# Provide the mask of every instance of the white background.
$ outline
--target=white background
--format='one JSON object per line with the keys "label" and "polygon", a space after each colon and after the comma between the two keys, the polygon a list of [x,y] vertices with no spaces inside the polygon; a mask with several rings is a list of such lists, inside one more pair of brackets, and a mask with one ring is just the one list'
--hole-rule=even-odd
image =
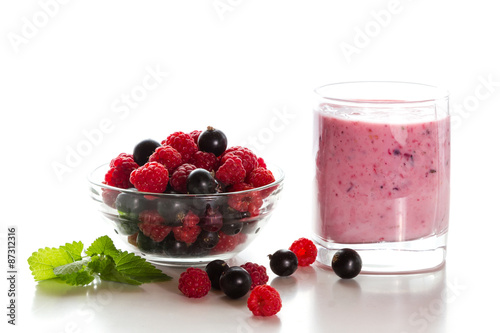
{"label": "white background", "polygon": [[[100,332],[212,327],[224,331],[288,331],[297,327],[310,331],[450,332],[498,330],[497,309],[488,302],[499,298],[496,242],[500,230],[498,208],[498,139],[500,96],[500,60],[498,11],[493,1],[378,0],[374,1],[263,1],[235,0],[173,1],[3,1],[0,5],[0,75],[1,149],[0,178],[2,183],[0,267],[6,272],[6,229],[11,225],[18,227],[18,326],[6,325],[7,283],[0,278],[0,326],[16,332],[34,326],[40,332]],[[294,280],[273,280],[283,295],[284,308],[276,317],[256,321],[246,309],[243,301],[230,303],[217,295],[196,303],[179,295],[175,282],[108,291],[109,285],[79,289],[39,286],[32,279],[25,260],[39,248],[81,239],[85,244],[110,231],[100,220],[88,196],[86,174],[122,152],[131,152],[136,142],[149,137],[160,141],[174,131],[190,131],[210,125],[223,129],[232,144],[248,144],[267,160],[281,166],[286,172],[285,190],[276,214],[255,244],[241,255],[241,259],[265,263],[267,253],[288,245],[296,238],[311,234],[312,124],[310,93],[315,87],[332,82],[355,80],[399,80],[439,85],[451,91],[452,129],[452,197],[448,262],[444,270],[422,276],[387,277],[359,276],[353,284],[341,284],[334,275],[315,266],[299,273]],[[99,288],[113,297],[99,301]],[[147,78],[151,71],[157,72],[157,82]],[[179,271],[166,269],[167,273],[178,277]]]}

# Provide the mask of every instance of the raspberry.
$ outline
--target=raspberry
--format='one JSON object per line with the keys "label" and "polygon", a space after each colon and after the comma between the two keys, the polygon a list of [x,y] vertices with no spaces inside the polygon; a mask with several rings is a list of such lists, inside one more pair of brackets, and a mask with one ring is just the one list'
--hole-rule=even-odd
{"label": "raspberry", "polygon": [[227,235],[223,232],[219,232],[219,241],[216,246],[212,249],[212,253],[216,254],[217,253],[223,253],[230,252],[236,249],[237,246],[245,241],[247,236],[246,234],[240,233],[237,234],[232,236],[231,235]]}
{"label": "raspberry", "polygon": [[184,217],[182,221],[183,225],[178,227],[174,227],[172,230],[174,234],[175,239],[178,241],[184,242],[188,244],[194,243],[201,232],[201,228],[198,224],[200,220],[198,216],[192,212],[190,210]]}
{"label": "raspberry", "polygon": [[185,163],[178,167],[173,173],[170,180],[170,183],[172,187],[176,192],[183,193],[187,193],[186,183],[187,179],[187,178],[192,171],[196,169],[196,166],[188,163]]}
{"label": "raspberry", "polygon": [[104,184],[121,188],[129,188],[133,186],[129,179],[131,172],[140,166],[134,161],[132,154],[121,153],[115,158],[111,160],[110,164],[110,168],[106,174]]}
{"label": "raspberry", "polygon": [[190,298],[199,298],[203,297],[207,295],[211,288],[211,283],[207,273],[203,269],[190,267],[184,272],[180,275],[179,280],[178,289],[186,296]]}
{"label": "raspberry", "polygon": [[162,242],[171,231],[172,227],[167,226],[163,225],[164,221],[163,217],[155,210],[147,210],[139,213],[139,220],[141,221],[138,225],[139,229],[143,232],[144,235],[150,238],[156,242]]}
{"label": "raspberry", "polygon": [[[263,203],[263,201],[260,193],[255,191],[250,192],[242,193],[236,193],[228,197],[228,205],[232,208],[240,212],[244,212],[248,211],[252,216],[259,216],[259,210]],[[244,191],[249,190],[255,188],[249,184],[245,183],[238,183],[228,188],[228,192],[233,192]]]}
{"label": "raspberry", "polygon": [[257,160],[258,162],[258,166],[267,169],[267,166],[263,158],[261,157],[260,156]]}
{"label": "raspberry", "polygon": [[210,172],[217,170],[219,166],[219,162],[217,157],[212,153],[205,152],[201,151],[196,151],[191,157],[189,163],[194,165],[198,168],[202,168]]}
{"label": "raspberry", "polygon": [[195,130],[191,132],[190,135],[196,144],[198,141],[198,139],[200,135],[203,132],[199,130]]}
{"label": "raspberry", "polygon": [[248,176],[246,180],[246,182],[250,184],[256,188],[269,184],[275,181],[275,179],[271,171],[261,167],[257,167],[252,170],[252,171]]}
{"label": "raspberry", "polygon": [[164,165],[166,167],[170,174],[179,166],[182,164],[182,157],[180,153],[171,146],[160,146],[155,149],[154,153],[149,156],[149,162],[157,162]]}
{"label": "raspberry", "polygon": [[113,208],[116,208],[115,202],[117,197],[120,193],[119,191],[103,188],[102,191],[102,199],[105,204]]}
{"label": "raspberry", "polygon": [[254,288],[251,293],[247,301],[247,305],[250,311],[256,316],[270,316],[274,315],[279,312],[282,306],[281,297],[276,289],[268,285],[261,285]]}
{"label": "raspberry", "polygon": [[157,162],[149,162],[131,172],[130,179],[131,183],[135,186],[138,191],[144,192],[161,193],[165,191],[167,187],[169,179],[169,174],[167,169],[161,164]]}
{"label": "raspberry", "polygon": [[266,268],[263,266],[259,265],[255,263],[248,262],[243,265],[240,266],[245,269],[250,275],[252,279],[252,281],[251,290],[252,290],[257,286],[266,284],[269,279],[269,278],[266,272]]}
{"label": "raspberry", "polygon": [[231,155],[227,155],[222,165],[220,166],[215,175],[217,179],[226,185],[231,185],[243,182],[245,178],[246,172],[240,158],[230,154]]}
{"label": "raspberry", "polygon": [[198,150],[197,144],[190,135],[183,132],[175,132],[167,137],[167,138],[160,143],[163,145],[170,145],[175,149],[181,154],[183,163],[187,163],[192,155]]}
{"label": "raspberry", "polygon": [[227,149],[224,153],[221,158],[221,164],[225,162],[225,156],[229,154],[233,154],[241,159],[247,175],[256,167],[258,166],[258,159],[256,155],[249,149],[244,147],[239,146],[235,146]]}
{"label": "raspberry", "polygon": [[289,249],[294,252],[298,259],[298,266],[308,266],[312,264],[316,259],[317,253],[317,249],[314,243],[310,240],[306,238],[300,238],[293,242]]}

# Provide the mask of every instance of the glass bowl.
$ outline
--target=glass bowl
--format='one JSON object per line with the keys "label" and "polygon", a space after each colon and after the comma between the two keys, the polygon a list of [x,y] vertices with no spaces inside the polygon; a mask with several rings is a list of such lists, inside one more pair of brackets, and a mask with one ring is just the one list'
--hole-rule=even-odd
{"label": "glass bowl", "polygon": [[274,182],[265,186],[245,191],[200,195],[140,192],[135,189],[123,189],[103,184],[104,176],[109,168],[107,164],[99,167],[89,174],[89,178],[91,197],[97,205],[98,210],[124,242],[129,251],[142,254],[148,261],[158,264],[173,266],[186,266],[203,265],[215,259],[228,260],[246,248],[257,236],[262,227],[266,225],[276,205],[283,187],[284,173],[279,167],[267,165],[275,177]]}

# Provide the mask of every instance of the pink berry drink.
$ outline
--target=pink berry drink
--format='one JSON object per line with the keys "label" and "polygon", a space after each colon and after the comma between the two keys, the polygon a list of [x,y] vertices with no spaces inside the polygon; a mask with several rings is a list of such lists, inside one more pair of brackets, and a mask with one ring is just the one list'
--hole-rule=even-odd
{"label": "pink berry drink", "polygon": [[[383,100],[369,94],[369,98],[334,99],[324,98],[316,105],[314,117],[315,121],[316,205],[315,238],[320,251],[319,261],[328,264],[335,249],[346,247],[354,248],[367,257],[365,271],[388,272],[420,270],[436,266],[443,261],[449,217],[450,177],[450,121],[447,109],[447,97],[445,102],[434,99],[391,99],[392,95],[380,88]],[[421,251],[440,251],[432,258],[416,263],[413,257]],[[389,261],[396,255],[394,264]],[[367,84],[384,84],[380,82]]]}

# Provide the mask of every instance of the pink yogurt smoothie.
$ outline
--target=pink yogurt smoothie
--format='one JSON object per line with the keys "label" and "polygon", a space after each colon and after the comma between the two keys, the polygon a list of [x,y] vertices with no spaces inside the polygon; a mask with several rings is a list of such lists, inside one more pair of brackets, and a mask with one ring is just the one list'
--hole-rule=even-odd
{"label": "pink yogurt smoothie", "polygon": [[449,216],[450,148],[450,124],[449,117],[435,120],[388,123],[376,118],[372,121],[359,120],[355,117],[339,117],[320,111],[316,111],[315,117],[318,142],[316,160],[317,212],[316,234],[325,241],[348,244],[415,240],[424,237],[443,234],[447,229]]}

